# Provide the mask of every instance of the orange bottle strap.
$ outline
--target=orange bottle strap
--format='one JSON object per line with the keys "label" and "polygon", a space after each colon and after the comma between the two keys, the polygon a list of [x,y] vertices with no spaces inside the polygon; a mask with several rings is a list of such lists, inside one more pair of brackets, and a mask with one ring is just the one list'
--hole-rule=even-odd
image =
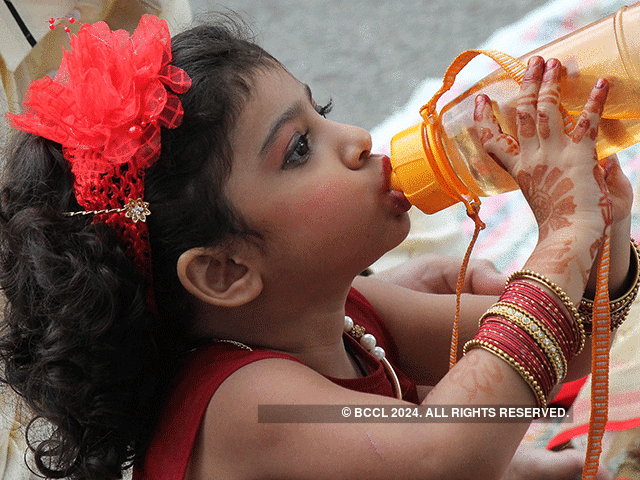
{"label": "orange bottle strap", "polygon": [[[432,132],[440,122],[436,108],[438,100],[454,85],[456,77],[465,66],[478,55],[482,54],[492,59],[502,68],[519,84],[521,83],[526,67],[518,60],[504,53],[493,50],[468,50],[459,54],[447,69],[445,73],[442,86],[427,103],[420,110],[420,114],[423,118],[423,128],[428,133]],[[480,218],[479,213],[481,201],[474,193],[467,191],[462,195],[455,192],[455,196],[466,205],[467,215],[473,219],[475,224],[474,233],[463,260],[458,278],[456,289],[456,308],[450,348],[449,368],[453,368],[457,361],[459,346],[459,330],[460,300],[469,260],[480,230],[484,229],[485,225]],[[440,154],[436,147],[431,151],[435,156]]]}
{"label": "orange bottle strap", "polygon": [[[514,80],[520,85],[526,69],[526,65],[519,60],[505,53],[495,50],[467,50],[458,55],[447,69],[445,73],[442,86],[426,104],[420,109],[420,113],[424,120],[430,123],[435,123],[438,118],[436,107],[438,100],[453,86],[458,73],[472,60],[477,56],[482,54],[490,58],[494,61]],[[560,104],[560,110],[563,117],[564,129],[567,134],[572,132],[574,128],[574,123],[572,118],[568,111]]]}
{"label": "orange bottle strap", "polygon": [[[598,269],[598,280],[593,308],[593,331],[591,402],[591,413],[589,425],[588,441],[583,480],[594,480],[598,469],[601,444],[608,417],[608,379],[610,328],[610,319],[608,289],[609,251],[609,240],[606,236]],[[482,54],[494,60],[512,79],[521,85],[526,67],[521,61],[502,52],[493,50],[467,50],[456,57],[445,73],[442,87],[434,95],[429,102],[419,110],[427,128],[439,123],[439,116],[436,110],[437,101],[454,85],[456,76],[475,57]],[[467,208],[467,214],[475,221],[475,230],[462,263],[456,289],[456,308],[450,348],[450,369],[456,364],[458,352],[460,305],[461,294],[471,253],[479,233],[485,226],[479,217],[480,199],[471,193],[471,201],[463,195],[461,199]],[[574,129],[573,118],[561,104],[560,109],[563,119],[565,133],[569,135]]]}
{"label": "orange bottle strap", "polygon": [[595,479],[599,465],[599,459],[602,449],[601,443],[608,419],[609,380],[610,309],[608,287],[608,282],[610,251],[609,237],[607,235],[603,244],[601,258],[598,267],[597,284],[592,313],[592,368],[591,391],[591,406],[586,456],[582,479],[587,480]]}
{"label": "orange bottle strap", "polygon": [[467,210],[467,214],[473,219],[475,224],[473,236],[468,246],[461,265],[456,287],[456,307],[450,347],[449,368],[453,368],[457,361],[459,334],[459,323],[461,303],[461,296],[468,265],[473,248],[481,230],[485,228],[485,225],[480,218],[479,214],[480,202],[470,204],[476,209],[472,211]]}

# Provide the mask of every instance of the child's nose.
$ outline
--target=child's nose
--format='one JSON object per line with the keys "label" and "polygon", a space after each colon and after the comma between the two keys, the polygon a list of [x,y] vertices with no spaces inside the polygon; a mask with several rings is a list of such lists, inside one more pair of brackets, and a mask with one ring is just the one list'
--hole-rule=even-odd
{"label": "child's nose", "polygon": [[341,156],[345,165],[351,169],[359,169],[370,155],[372,144],[372,140],[368,131],[358,127],[346,125],[341,125],[342,131],[340,136],[341,140],[340,142]]}

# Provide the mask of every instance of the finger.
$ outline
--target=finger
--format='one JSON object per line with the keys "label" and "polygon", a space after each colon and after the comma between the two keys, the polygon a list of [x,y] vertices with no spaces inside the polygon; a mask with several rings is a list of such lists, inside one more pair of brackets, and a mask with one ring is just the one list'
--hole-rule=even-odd
{"label": "finger", "polygon": [[539,137],[541,142],[558,140],[564,134],[562,117],[559,110],[560,100],[560,85],[561,67],[560,62],[556,59],[549,59],[545,65],[539,92],[537,104],[537,128]]}
{"label": "finger", "polygon": [[542,58],[538,56],[530,58],[524,75],[522,81],[516,109],[516,117],[518,137],[521,147],[525,149],[537,149],[539,145],[537,134],[536,120],[537,112],[537,100],[544,67],[544,62]]}
{"label": "finger", "polygon": [[614,190],[619,189],[621,182],[625,177],[620,166],[619,161],[616,155],[611,155],[598,161],[600,167],[601,167],[603,176],[606,183],[610,190]]}
{"label": "finger", "polygon": [[633,189],[630,181],[621,168],[616,155],[612,155],[599,161],[606,185],[613,201],[614,217],[614,221],[625,218],[629,215],[633,204]]}
{"label": "finger", "polygon": [[617,155],[613,154],[598,161],[603,170],[604,177],[608,181],[613,172],[617,171],[620,167],[619,162]]}
{"label": "finger", "polygon": [[465,278],[465,284],[463,288],[463,293],[470,293],[478,295],[500,295],[504,290],[504,286],[507,279],[505,275],[498,271],[494,264],[487,260],[478,260],[470,268]]}
{"label": "finger", "polygon": [[572,142],[579,143],[586,139],[594,143],[597,137],[599,120],[602,113],[609,89],[609,84],[606,79],[600,78],[592,90],[583,110],[572,133]]}
{"label": "finger", "polygon": [[[618,157],[614,154],[598,161],[602,169],[605,180],[610,191],[630,190],[631,188],[631,184],[621,168]],[[631,190],[631,195],[634,193]]]}
{"label": "finger", "polygon": [[517,141],[509,135],[504,133],[500,127],[499,123],[491,108],[491,100],[485,95],[478,95],[476,98],[476,103],[474,111],[474,118],[479,136],[482,144],[488,154],[503,168],[511,172],[520,152],[520,147]]}

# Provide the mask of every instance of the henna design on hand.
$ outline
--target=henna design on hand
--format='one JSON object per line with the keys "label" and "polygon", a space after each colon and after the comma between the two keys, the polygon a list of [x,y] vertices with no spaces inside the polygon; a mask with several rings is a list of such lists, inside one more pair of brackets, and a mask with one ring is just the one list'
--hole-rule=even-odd
{"label": "henna design on hand", "polygon": [[573,195],[566,195],[574,189],[574,185],[571,179],[567,177],[562,178],[562,171],[555,166],[547,175],[548,165],[539,165],[534,168],[533,174],[521,170],[516,177],[523,193],[527,199],[539,226],[539,241],[543,241],[547,236],[550,229],[555,231],[573,224],[567,218],[575,213],[576,208]]}
{"label": "henna design on hand", "polygon": [[[574,130],[568,139],[564,135],[560,105],[560,62],[551,58],[544,69],[542,59],[532,57],[525,72],[516,109],[517,132],[522,144],[523,158],[513,158],[520,153],[521,146],[513,137],[503,134],[496,117],[488,106],[490,101],[486,95],[478,95],[474,117],[484,128],[479,130],[481,139],[488,153],[497,160],[510,161],[510,173],[514,176],[531,208],[539,227],[538,245],[530,258],[549,273],[561,276],[566,284],[581,278],[586,285],[593,261],[602,243],[601,237],[595,241],[575,235],[574,228],[597,235],[602,225],[600,218],[604,220],[604,234],[613,222],[615,195],[611,197],[595,151],[599,122],[609,88],[606,80],[600,79],[591,93]],[[599,187],[599,193],[588,174],[594,164],[593,175]],[[551,232],[559,231],[571,226],[567,231],[552,237]],[[589,152],[594,151],[593,164]],[[584,250],[592,242],[588,253]],[[601,217],[597,215],[599,208]]]}
{"label": "henna design on hand", "polygon": [[551,131],[549,121],[549,117],[546,113],[538,112],[538,133],[542,139],[547,140],[551,135]]}
{"label": "henna design on hand", "polygon": [[593,169],[593,175],[600,188],[602,195],[597,205],[601,208],[602,215],[605,223],[605,229],[612,225],[614,220],[613,203],[608,192],[608,187],[601,168],[597,163]]}
{"label": "henna design on hand", "polygon": [[526,138],[533,138],[536,134],[536,126],[532,116],[528,113],[524,112],[518,112],[517,116],[519,125],[518,136]]}
{"label": "henna design on hand", "polygon": [[480,129],[480,139],[483,144],[493,138],[493,134],[491,130],[491,129],[484,127]]}
{"label": "henna design on hand", "polygon": [[584,117],[584,112],[579,119],[576,126],[571,140],[575,143],[581,142],[584,136],[591,127],[591,123],[589,119]]}
{"label": "henna design on hand", "polygon": [[575,256],[571,256],[567,257],[566,254],[571,250],[571,246],[574,242],[573,239],[566,239],[563,241],[557,242],[549,245],[537,248],[531,256],[530,258],[545,264],[549,273],[559,274],[564,274],[569,271],[568,264],[575,259]]}
{"label": "henna design on hand", "polygon": [[515,156],[520,153],[520,146],[518,142],[510,136],[506,134],[502,134],[499,139],[499,140],[503,141],[508,145],[504,153]]}
{"label": "henna design on hand", "polygon": [[572,139],[573,143],[579,143],[588,131],[589,139],[596,140],[598,130],[597,126],[592,128],[590,120],[587,117],[589,113],[596,114],[601,117],[604,107],[604,101],[606,98],[608,93],[607,82],[603,83],[599,81],[596,88],[592,90],[583,110],[578,120],[575,128],[572,134]]}
{"label": "henna design on hand", "polygon": [[[485,145],[491,140],[496,144],[500,144],[507,145],[499,147],[506,153],[512,156],[517,156],[520,152],[520,146],[516,139],[503,132],[498,120],[490,108],[490,101],[486,95],[478,95],[476,98],[476,105],[474,111],[474,118],[476,122],[490,121],[494,128],[484,126],[479,128],[479,134],[481,143]],[[497,162],[504,168],[504,164],[500,161]],[[493,159],[497,158],[494,154]]]}
{"label": "henna design on hand", "polygon": [[560,94],[558,91],[552,90],[548,92],[546,92],[546,96],[542,97],[538,99],[538,102],[543,103],[549,103],[553,105],[558,105],[559,103]]}

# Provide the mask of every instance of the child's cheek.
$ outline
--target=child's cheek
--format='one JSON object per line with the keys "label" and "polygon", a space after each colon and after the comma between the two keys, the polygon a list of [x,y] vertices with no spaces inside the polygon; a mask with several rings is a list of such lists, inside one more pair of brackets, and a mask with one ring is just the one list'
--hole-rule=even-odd
{"label": "child's cheek", "polygon": [[350,199],[344,186],[338,183],[330,183],[322,185],[316,185],[308,189],[303,189],[297,192],[292,192],[290,197],[279,205],[274,213],[290,220],[301,227],[315,232],[340,228],[343,221],[348,221],[348,214],[353,206],[353,199]]}

